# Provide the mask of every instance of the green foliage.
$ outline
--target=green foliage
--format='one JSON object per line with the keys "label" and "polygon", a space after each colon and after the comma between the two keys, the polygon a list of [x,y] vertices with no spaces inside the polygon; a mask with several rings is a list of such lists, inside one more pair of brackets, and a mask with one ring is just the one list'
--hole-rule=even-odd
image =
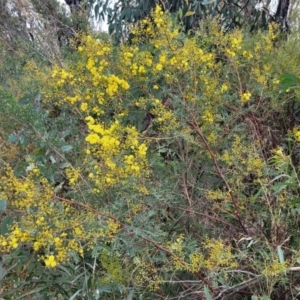
{"label": "green foliage", "polygon": [[152,10],[158,5],[161,6],[164,11],[172,14],[173,19],[182,24],[182,29],[187,33],[192,30],[199,28],[199,22],[209,17],[216,17],[219,21],[225,31],[229,31],[238,28],[244,27],[253,31],[259,28],[267,28],[267,17],[265,12],[253,9],[257,1],[244,1],[228,0],[230,1],[216,0],[211,1],[203,0],[169,0],[165,1],[157,0],[144,0],[130,1],[118,0],[112,8],[109,4],[109,0],[104,1],[94,0],[88,0],[94,8],[94,14],[97,19],[103,19],[107,16],[108,27],[109,33],[113,35],[117,41],[124,41],[130,32],[130,26],[128,29],[128,24],[135,23],[150,15]]}
{"label": "green foliage", "polygon": [[253,299],[278,299],[284,295],[291,298],[297,293],[299,250],[299,155],[300,129],[297,115],[299,108],[299,57],[294,50],[299,48],[299,40],[294,38],[275,46],[277,28],[270,26],[268,31],[250,35],[247,31],[239,30],[226,34],[215,21],[208,21],[192,36],[184,34],[171,15],[156,6],[149,16],[134,26],[131,44],[116,46],[106,37],[80,36],[81,46],[61,64],[40,67],[39,60],[28,60],[20,80],[19,90],[31,89],[16,98],[5,87],[1,87],[0,136],[1,140],[0,175],[0,210],[1,228],[0,243],[2,258],[0,266],[1,296],[9,299],[36,298],[67,299],[149,299],[167,298],[246,299],[251,295]]}

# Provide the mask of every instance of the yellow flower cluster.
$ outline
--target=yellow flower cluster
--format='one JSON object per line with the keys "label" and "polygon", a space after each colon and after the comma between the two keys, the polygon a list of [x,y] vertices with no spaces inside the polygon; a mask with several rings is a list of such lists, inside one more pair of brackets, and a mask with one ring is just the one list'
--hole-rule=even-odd
{"label": "yellow flower cluster", "polygon": [[268,38],[272,40],[273,41],[277,38],[280,32],[279,24],[278,24],[274,22],[270,22],[268,26],[268,29],[269,33]]}
{"label": "yellow flower cluster", "polygon": [[237,264],[231,251],[231,247],[229,246],[225,246],[223,242],[221,240],[217,239],[207,239],[203,244],[204,249],[208,252],[208,254],[204,263],[206,268],[210,270],[216,269],[222,267],[235,267],[238,265]]}
{"label": "yellow flower cluster", "polygon": [[178,255],[181,255],[183,251],[183,244],[184,236],[182,233],[174,242],[170,243],[169,242],[168,248]]}
{"label": "yellow flower cluster", "polygon": [[113,98],[121,93],[128,90],[130,87],[129,83],[115,74],[108,74],[106,71],[112,54],[112,50],[110,46],[103,42],[96,40],[90,36],[81,38],[86,47],[79,47],[79,51],[83,59],[75,65],[63,68],[56,66],[52,69],[51,77],[46,81],[48,92],[45,92],[45,98],[52,101],[56,98],[56,104],[61,105],[65,104],[78,105],[81,111],[87,114],[92,113],[100,115],[105,113],[106,101]]}
{"label": "yellow flower cluster", "polygon": [[44,260],[46,266],[49,267],[54,268],[57,264],[56,260],[55,259],[54,255],[49,255],[45,257]]}
{"label": "yellow flower cluster", "polygon": [[214,122],[214,118],[212,114],[209,110],[205,110],[202,116],[202,120],[207,124],[212,124]]}
{"label": "yellow flower cluster", "polygon": [[150,113],[156,117],[154,121],[158,123],[160,129],[165,132],[168,132],[177,128],[178,127],[178,123],[172,111],[158,99],[149,100],[152,102],[154,107],[150,111]]}
{"label": "yellow flower cluster", "polygon": [[251,174],[255,174],[259,177],[262,177],[263,173],[264,172],[262,172],[265,165],[265,164],[262,158],[257,155],[251,155],[248,157],[247,166],[247,171]]}
{"label": "yellow flower cluster", "polygon": [[286,272],[287,268],[286,264],[285,263],[281,263],[277,260],[274,260],[271,264],[265,267],[262,272],[265,276],[277,276],[281,274]]}
{"label": "yellow flower cluster", "polygon": [[133,275],[133,279],[136,285],[138,286],[142,286],[150,290],[157,290],[162,282],[162,278],[157,274],[157,269],[150,264],[145,262],[139,262],[137,267]]}
{"label": "yellow flower cluster", "polygon": [[69,180],[69,184],[71,185],[75,184],[78,180],[80,175],[80,170],[75,170],[74,168],[70,167],[68,168],[66,168],[65,173],[66,171],[66,175]]}
{"label": "yellow flower cluster", "polygon": [[89,116],[85,118],[90,132],[86,139],[86,141],[90,146],[87,152],[95,161],[98,160],[90,171],[90,175],[89,176],[95,184],[95,191],[99,191],[108,186],[112,186],[133,177],[139,178],[147,172],[147,161],[146,156],[147,152],[147,148],[146,144],[139,141],[139,133],[133,126],[124,127],[117,120],[108,127],[103,124],[97,123],[93,117]]}
{"label": "yellow flower cluster", "polygon": [[0,192],[13,208],[17,209],[22,212],[22,216],[18,222],[14,222],[5,235],[0,235],[0,253],[10,252],[24,244],[31,247],[47,267],[54,267],[69,260],[70,258],[69,253],[74,251],[83,257],[85,246],[91,247],[98,239],[109,240],[111,241],[117,233],[120,227],[118,222],[110,218],[102,219],[104,220],[97,219],[98,226],[96,228],[94,222],[95,217],[93,210],[83,209],[79,210],[67,203],[73,201],[60,202],[56,199],[53,189],[45,179],[40,179],[40,183],[35,183],[31,177],[21,179],[16,177],[11,169],[7,168],[1,179]]}
{"label": "yellow flower cluster", "polygon": [[222,192],[222,191],[218,189],[218,190],[211,191],[211,190],[208,191],[206,197],[208,198],[206,199],[213,200],[221,200],[226,201],[230,199],[228,194],[226,192]]}
{"label": "yellow flower cluster", "polygon": [[277,169],[283,168],[288,165],[290,164],[290,156],[284,153],[284,150],[280,147],[278,147],[271,152],[273,152],[273,156],[272,156],[271,160]]}
{"label": "yellow flower cluster", "polygon": [[170,24],[169,20],[164,14],[160,6],[156,6],[155,10],[152,12],[150,17],[144,19],[136,26],[132,29],[132,32],[135,36],[134,41],[137,45],[138,44],[144,41],[145,39],[154,38],[158,36],[158,32],[162,32],[167,28],[168,28]]}
{"label": "yellow flower cluster", "polygon": [[294,127],[293,130],[293,135],[294,139],[298,142],[300,142],[300,128],[298,127]]}
{"label": "yellow flower cluster", "polygon": [[251,97],[251,93],[248,91],[246,92],[241,94],[241,100],[239,100],[243,103],[244,103],[249,101]]}
{"label": "yellow flower cluster", "polygon": [[205,266],[205,259],[203,254],[198,252],[194,252],[189,255],[190,260],[190,264],[189,269],[193,272],[197,272],[202,268]]}
{"label": "yellow flower cluster", "polygon": [[15,224],[11,229],[10,235],[6,236],[0,235],[0,242],[1,248],[3,252],[8,252],[12,250],[13,249],[17,249],[20,244],[25,242],[32,241],[33,239],[33,235],[29,232],[24,231],[19,228],[17,224]]}
{"label": "yellow flower cluster", "polygon": [[226,246],[220,239],[212,239],[206,238],[205,242],[202,243],[203,248],[203,252],[196,251],[192,252],[189,256],[188,261],[185,261],[184,254],[185,249],[183,245],[184,239],[183,235],[181,235],[173,242],[168,244],[168,248],[174,253],[173,257],[173,265],[176,270],[185,270],[193,272],[197,272],[201,269],[214,270],[224,267],[236,267],[237,264],[234,255],[232,254],[232,250],[230,246]]}
{"label": "yellow flower cluster", "polygon": [[[248,176],[250,173],[257,176],[258,178],[262,177],[265,164],[264,160],[260,157],[260,153],[256,153],[257,145],[258,144],[254,143],[250,146],[246,146],[245,142],[241,140],[240,136],[234,136],[234,140],[231,147],[231,150],[225,150],[224,153],[220,156],[220,160],[224,162],[229,166],[235,166],[237,173],[239,173],[240,179],[243,176]],[[245,174],[240,170],[246,170]]]}
{"label": "yellow flower cluster", "polygon": [[234,33],[234,34],[228,36],[228,43],[225,52],[228,56],[229,58],[233,58],[236,57],[237,53],[242,49],[242,46],[243,36],[241,31],[236,30]]}

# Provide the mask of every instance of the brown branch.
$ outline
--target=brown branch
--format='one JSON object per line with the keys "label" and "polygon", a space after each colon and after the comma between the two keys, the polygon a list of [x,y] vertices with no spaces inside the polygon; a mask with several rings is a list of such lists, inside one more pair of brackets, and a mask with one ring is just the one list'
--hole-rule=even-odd
{"label": "brown branch", "polygon": [[212,151],[208,143],[203,134],[196,121],[195,117],[193,113],[191,113],[191,115],[193,122],[188,122],[188,123],[195,131],[204,143],[206,149],[209,153],[213,161],[216,170],[220,178],[221,178],[225,185],[227,189],[235,209],[235,214],[241,227],[245,233],[245,234],[249,234],[247,230],[243,224],[239,207],[237,203],[237,200],[234,195],[230,186],[220,168],[218,164],[216,156]]}
{"label": "brown branch", "polygon": [[73,200],[69,199],[67,199],[60,197],[56,195],[54,195],[54,198],[60,201],[65,202],[71,205],[75,206],[79,206],[85,209],[93,212],[97,215],[99,215],[107,217],[111,219],[112,219],[117,222],[123,227],[120,228],[124,229],[125,227],[125,225],[121,223],[118,219],[113,216],[103,213],[83,203],[77,202]]}

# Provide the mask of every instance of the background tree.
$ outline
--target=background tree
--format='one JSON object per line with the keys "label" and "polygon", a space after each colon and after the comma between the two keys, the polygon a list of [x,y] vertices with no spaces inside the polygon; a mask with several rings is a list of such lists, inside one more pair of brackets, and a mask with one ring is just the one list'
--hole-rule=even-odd
{"label": "background tree", "polygon": [[170,11],[178,20],[178,21],[183,23],[183,27],[186,32],[197,27],[200,20],[208,16],[218,17],[219,21],[226,30],[230,30],[236,27],[252,24],[253,25],[257,23],[262,15],[262,13],[254,10],[254,8],[256,1],[252,0],[231,0],[227,1],[219,0],[214,1],[202,0],[147,0],[143,1],[139,0],[135,1],[125,0],[117,0],[111,8],[111,1],[90,0],[95,4],[94,8],[95,14],[99,19],[104,19],[106,15],[109,26],[109,33],[115,33],[116,37],[121,38],[122,34],[126,31],[126,24],[130,23],[134,23],[149,15],[151,11],[156,5],[160,5],[164,11]]}
{"label": "background tree", "polygon": [[[238,27],[247,26],[252,31],[260,27],[266,27],[268,19],[270,20],[268,6],[270,1],[261,3],[261,8],[264,7],[267,9],[254,9],[258,1],[252,0],[230,0],[226,1],[220,0],[147,0],[138,0],[134,1],[124,0],[118,0],[114,3],[109,0],[102,1],[98,0],[90,0],[89,2],[93,4],[95,16],[99,19],[105,19],[107,16],[107,21],[109,25],[108,29],[110,34],[114,33],[118,40],[121,40],[128,35],[128,29],[127,24],[134,23],[149,15],[156,5],[160,5],[164,11],[169,11],[177,20],[183,24],[183,30],[187,32],[198,27],[199,21],[208,16],[217,17],[223,28],[228,31]],[[276,5],[278,8],[271,17],[277,21],[282,22],[284,18],[282,16],[287,14],[287,6],[290,2],[281,0]]]}
{"label": "background tree", "polygon": [[0,58],[0,82],[11,91],[13,88],[18,98],[23,93],[20,89],[20,85],[16,84],[16,80],[22,76],[23,72],[23,68],[28,62],[33,61],[41,67],[45,63],[49,65],[57,64],[62,65],[64,55],[70,48],[70,39],[72,39],[78,29],[78,23],[80,26],[80,31],[89,30],[88,19],[88,15],[85,13],[70,14],[66,5],[62,5],[56,0],[39,1],[37,0],[1,0],[0,5],[0,50],[2,54]]}

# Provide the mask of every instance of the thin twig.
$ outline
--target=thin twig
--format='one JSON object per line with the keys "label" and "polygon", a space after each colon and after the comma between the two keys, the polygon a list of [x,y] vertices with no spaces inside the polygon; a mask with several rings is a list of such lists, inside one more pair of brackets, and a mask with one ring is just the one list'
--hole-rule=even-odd
{"label": "thin twig", "polygon": [[[183,265],[187,265],[187,263],[182,260],[177,256],[170,250],[166,248],[161,245],[160,245],[154,241],[146,237],[142,236],[139,236],[143,239],[152,244],[158,249],[166,253],[167,253],[171,256],[175,258]],[[207,285],[211,292],[212,290],[213,292],[213,288],[212,288],[210,283],[204,278],[203,277],[199,272],[193,272],[201,281]]]}
{"label": "thin twig", "polygon": [[258,275],[256,274],[248,271],[240,270],[226,270],[225,273],[242,273],[255,277]]}
{"label": "thin twig", "polygon": [[245,233],[245,234],[249,234],[247,230],[243,224],[239,207],[237,201],[237,200],[234,195],[230,186],[222,172],[218,164],[217,159],[215,155],[212,151],[208,143],[203,134],[196,121],[194,114],[193,113],[191,114],[193,121],[194,122],[188,122],[188,123],[196,132],[203,142],[213,161],[216,170],[218,174],[224,183],[227,189],[235,209],[235,214],[241,227]]}
{"label": "thin twig", "polygon": [[229,288],[222,291],[216,296],[212,299],[217,300],[223,299],[224,295],[229,296],[244,288],[254,284],[257,283],[260,278],[264,276],[263,275],[259,275],[254,278],[252,278],[248,280],[238,284],[234,286]]}
{"label": "thin twig", "polygon": [[89,211],[91,211],[95,213],[97,215],[105,216],[106,217],[112,219],[118,223],[122,225],[122,229],[125,228],[125,225],[121,223],[118,219],[113,216],[103,213],[83,203],[77,202],[73,200],[69,199],[67,199],[60,197],[56,195],[54,195],[54,198],[60,201],[65,202],[71,205],[74,205],[79,206]]}
{"label": "thin twig", "polygon": [[218,218],[218,217],[211,216],[207,214],[198,212],[195,211],[187,208],[176,207],[172,207],[174,208],[182,210],[186,212],[192,212],[198,215],[204,216],[211,219],[218,221],[224,224],[234,228],[238,230],[239,230],[241,229],[223,220]]}

